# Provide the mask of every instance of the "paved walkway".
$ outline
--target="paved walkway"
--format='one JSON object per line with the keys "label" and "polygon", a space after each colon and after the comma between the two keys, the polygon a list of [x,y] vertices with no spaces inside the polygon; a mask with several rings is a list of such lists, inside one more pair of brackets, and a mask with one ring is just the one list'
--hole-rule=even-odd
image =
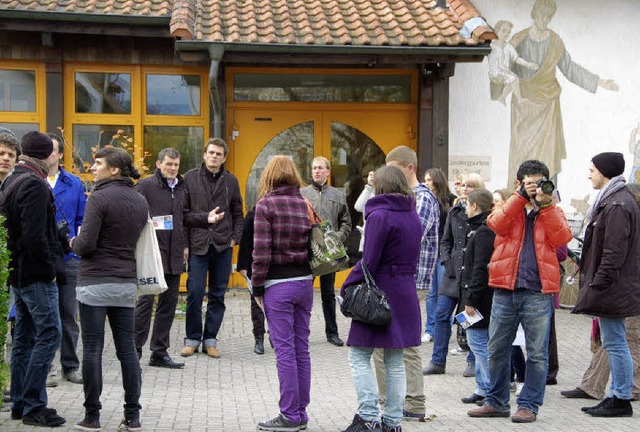
{"label": "paved walkway", "polygon": [[[254,355],[248,295],[243,290],[232,290],[227,296],[227,311],[220,335],[221,359],[214,360],[201,353],[186,360],[186,367],[180,371],[148,367],[149,350],[144,351],[142,363],[143,382],[141,422],[145,431],[253,431],[258,421],[273,417],[277,413],[278,383],[273,350],[268,345],[264,356]],[[639,427],[638,417],[619,419],[597,419],[582,413],[579,408],[594,401],[562,399],[559,390],[575,388],[590,359],[589,342],[590,318],[571,315],[566,311],[557,311],[557,327],[560,361],[559,385],[547,387],[545,403],[536,422],[530,425],[515,425],[508,419],[471,419],[466,414],[468,407],[460,402],[460,398],[471,394],[474,388],[474,379],[461,377],[466,362],[464,356],[449,356],[446,375],[424,377],[428,413],[437,415],[434,421],[426,423],[403,423],[404,431],[506,431],[519,430],[554,431],[561,430],[600,431],[637,431]],[[320,295],[316,293],[311,325],[312,386],[309,431],[340,431],[350,424],[357,402],[347,357],[348,349],[335,347],[325,341]],[[103,405],[101,423],[105,431],[114,431],[122,418],[123,394],[121,376],[112,341],[109,336],[105,347]],[[67,419],[67,424],[57,430],[71,430],[74,423],[83,417],[83,387],[62,380],[58,387],[49,389],[50,405]],[[178,318],[173,327],[171,353],[178,360],[184,329],[184,320]],[[36,429],[11,420],[8,412],[1,412],[0,417],[0,431],[27,431]],[[340,335],[347,339],[349,320],[339,315]],[[429,361],[432,344],[423,344],[423,365]],[[640,411],[640,405],[636,401],[634,408]]]}

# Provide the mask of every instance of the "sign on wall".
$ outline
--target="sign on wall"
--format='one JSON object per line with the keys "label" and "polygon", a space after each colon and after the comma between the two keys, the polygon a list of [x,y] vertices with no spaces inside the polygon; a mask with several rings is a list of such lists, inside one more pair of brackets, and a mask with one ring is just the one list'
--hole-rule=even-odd
{"label": "sign on wall", "polygon": [[480,175],[484,181],[491,181],[491,157],[487,156],[461,156],[451,155],[449,158],[448,180],[452,181],[456,175],[463,174],[476,173]]}

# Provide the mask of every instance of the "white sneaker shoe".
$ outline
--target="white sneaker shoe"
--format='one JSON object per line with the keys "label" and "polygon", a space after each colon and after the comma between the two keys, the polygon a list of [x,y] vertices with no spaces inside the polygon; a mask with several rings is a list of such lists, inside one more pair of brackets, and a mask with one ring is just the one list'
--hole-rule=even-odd
{"label": "white sneaker shoe", "polygon": [[428,333],[424,333],[421,339],[421,342],[426,343],[434,341],[432,340],[434,339],[432,335]]}
{"label": "white sneaker shoe", "polygon": [[524,383],[517,383],[517,387],[516,389],[515,396],[519,396],[524,386]]}
{"label": "white sneaker shoe", "polygon": [[454,348],[449,351],[450,354],[453,355],[467,355],[469,351],[465,350],[464,350],[458,347],[459,348]]}

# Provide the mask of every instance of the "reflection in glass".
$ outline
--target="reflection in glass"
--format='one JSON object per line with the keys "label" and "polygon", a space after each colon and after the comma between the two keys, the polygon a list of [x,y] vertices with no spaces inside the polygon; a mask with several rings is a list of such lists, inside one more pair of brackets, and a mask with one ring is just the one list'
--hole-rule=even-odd
{"label": "reflection in glass", "polygon": [[153,172],[158,153],[163,149],[170,147],[174,148],[180,152],[180,173],[184,173],[189,170],[200,166],[203,161],[204,129],[200,127],[176,126],[148,126],[144,128],[144,152],[150,154],[145,160],[145,164],[150,168],[149,173]]}
{"label": "reflection in glass", "polygon": [[76,113],[131,114],[131,76],[127,73],[99,73],[75,72]]}
{"label": "reflection in glass", "polygon": [[352,102],[405,103],[411,102],[411,77],[407,75],[383,75],[285,74],[238,73],[234,75],[234,101],[296,101],[319,102]]}
{"label": "reflection in glass", "polygon": [[260,176],[262,172],[271,158],[276,155],[286,155],[291,157],[299,171],[304,182],[311,178],[311,173],[310,169],[313,158],[314,134],[314,122],[310,121],[295,125],[278,134],[267,143],[257,157],[251,168],[248,178],[245,194],[246,208],[251,209],[257,200],[257,193]]}
{"label": "reflection in glass", "polygon": [[0,70],[0,111],[35,112],[36,108],[35,97],[35,71],[29,70]]}
{"label": "reflection in glass", "polygon": [[95,149],[96,150],[110,144],[114,144],[113,137],[120,130],[133,141],[134,137],[133,132],[133,126],[103,125],[85,125],[73,124],[73,165],[78,168],[79,173],[89,173],[94,160]]}
{"label": "reflection in glass", "polygon": [[149,74],[146,78],[146,114],[167,115],[200,115],[200,75],[171,75]]}
{"label": "reflection in glass", "polygon": [[19,140],[21,140],[22,136],[28,132],[35,131],[39,130],[39,124],[35,123],[6,123],[2,122],[0,125],[1,126],[9,130],[14,133]]}

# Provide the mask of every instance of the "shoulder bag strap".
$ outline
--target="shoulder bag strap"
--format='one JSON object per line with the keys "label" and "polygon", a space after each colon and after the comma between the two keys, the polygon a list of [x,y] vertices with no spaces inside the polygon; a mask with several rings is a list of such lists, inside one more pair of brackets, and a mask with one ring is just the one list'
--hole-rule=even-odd
{"label": "shoulder bag strap", "polygon": [[310,220],[312,225],[318,224],[322,222],[322,220],[318,214],[313,207],[311,203],[308,199],[304,198],[307,205],[307,209],[309,217]]}

